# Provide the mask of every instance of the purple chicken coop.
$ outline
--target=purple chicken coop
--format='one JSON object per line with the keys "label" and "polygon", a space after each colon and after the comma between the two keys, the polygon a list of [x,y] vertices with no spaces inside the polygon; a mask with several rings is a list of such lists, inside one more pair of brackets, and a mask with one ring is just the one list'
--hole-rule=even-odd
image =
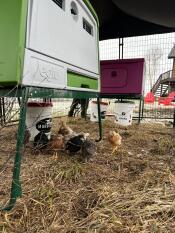
{"label": "purple chicken coop", "polygon": [[138,96],[143,95],[144,87],[144,60],[143,58],[139,58],[137,59],[129,59],[113,60],[109,60],[101,61],[100,66],[101,64],[101,94],[104,95],[111,95],[115,94],[125,96],[123,95],[127,95]]}

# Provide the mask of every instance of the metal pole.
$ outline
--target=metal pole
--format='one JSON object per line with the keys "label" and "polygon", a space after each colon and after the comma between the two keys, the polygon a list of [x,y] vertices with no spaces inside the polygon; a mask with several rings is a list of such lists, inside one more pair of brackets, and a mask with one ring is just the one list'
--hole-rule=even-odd
{"label": "metal pole", "polygon": [[123,38],[119,38],[119,59],[123,59],[123,55],[124,45],[124,39]]}
{"label": "metal pole", "polygon": [[119,60],[121,56],[120,53],[120,37],[119,39]]}
{"label": "metal pole", "polygon": [[141,117],[143,120],[144,112],[144,97],[142,95],[142,106]]}
{"label": "metal pole", "polygon": [[175,128],[175,108],[174,108],[173,121],[173,128]]}
{"label": "metal pole", "polygon": [[123,60],[124,47],[124,39],[122,37],[122,45],[121,43],[122,47],[122,58]]}
{"label": "metal pole", "polygon": [[142,97],[140,97],[139,106],[139,113],[138,124],[140,124],[141,119],[142,105]]}
{"label": "metal pole", "polygon": [[100,99],[101,98],[97,97],[97,101],[98,113],[98,117],[99,131],[99,139],[95,141],[98,142],[102,140],[102,125],[101,116],[100,103]]}
{"label": "metal pole", "polygon": [[20,178],[21,159],[24,151],[23,145],[25,134],[25,126],[26,116],[27,104],[29,88],[23,88],[22,91],[22,96],[20,108],[20,117],[19,121],[18,132],[16,148],[16,152],[14,164],[13,175],[11,191],[11,195],[10,200],[8,204],[5,208],[2,209],[5,211],[9,211],[14,207],[17,198],[21,197],[22,193]]}

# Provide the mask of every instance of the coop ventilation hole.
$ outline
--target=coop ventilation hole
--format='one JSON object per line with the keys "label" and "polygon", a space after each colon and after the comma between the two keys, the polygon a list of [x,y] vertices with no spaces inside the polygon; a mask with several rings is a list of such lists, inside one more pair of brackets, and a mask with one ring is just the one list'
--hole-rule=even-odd
{"label": "coop ventilation hole", "polygon": [[64,0],[51,0],[56,4],[62,9],[64,8]]}
{"label": "coop ventilation hole", "polygon": [[71,2],[71,6],[70,11],[72,16],[75,21],[79,20],[78,19],[78,8],[75,2]]}
{"label": "coop ventilation hole", "polygon": [[93,35],[93,27],[89,24],[91,23],[87,22],[87,20],[83,18],[83,28],[91,35]]}

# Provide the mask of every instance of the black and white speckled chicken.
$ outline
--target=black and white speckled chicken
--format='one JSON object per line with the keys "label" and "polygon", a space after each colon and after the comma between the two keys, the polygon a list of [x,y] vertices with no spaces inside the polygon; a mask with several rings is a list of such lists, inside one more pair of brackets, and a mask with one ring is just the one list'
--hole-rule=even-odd
{"label": "black and white speckled chicken", "polygon": [[96,153],[96,147],[95,143],[91,140],[90,139],[86,139],[83,143],[82,146],[82,150],[81,155],[84,162],[86,162],[90,160]]}

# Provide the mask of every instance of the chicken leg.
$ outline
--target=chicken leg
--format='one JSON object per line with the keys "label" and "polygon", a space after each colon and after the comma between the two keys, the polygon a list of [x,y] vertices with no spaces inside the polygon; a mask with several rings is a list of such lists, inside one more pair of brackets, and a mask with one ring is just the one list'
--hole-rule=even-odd
{"label": "chicken leg", "polygon": [[113,154],[117,151],[118,147],[119,146],[114,146],[112,151],[112,155]]}

